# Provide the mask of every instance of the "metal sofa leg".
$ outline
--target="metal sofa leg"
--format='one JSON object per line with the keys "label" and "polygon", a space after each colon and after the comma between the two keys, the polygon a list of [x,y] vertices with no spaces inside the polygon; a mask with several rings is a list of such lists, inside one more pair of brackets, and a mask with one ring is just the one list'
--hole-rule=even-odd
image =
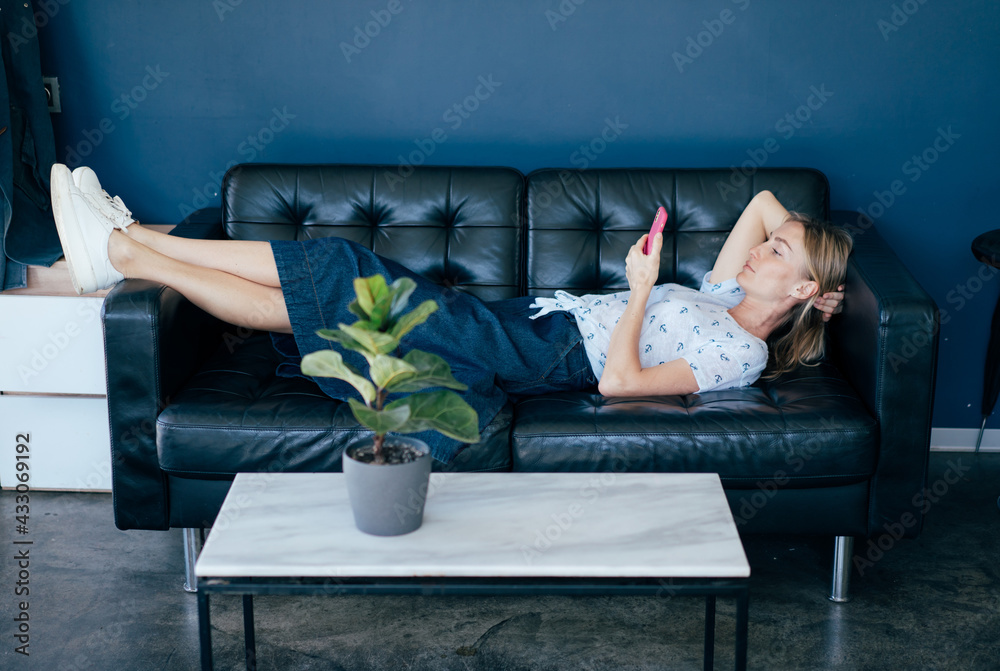
{"label": "metal sofa leg", "polygon": [[196,528],[183,528],[185,568],[185,574],[184,591],[192,593],[197,593],[197,583],[195,573],[195,564],[198,553],[198,537]]}
{"label": "metal sofa leg", "polygon": [[848,602],[850,598],[848,594],[851,569],[851,559],[853,552],[854,536],[836,536],[835,543],[833,569],[831,593],[828,599],[840,603]]}

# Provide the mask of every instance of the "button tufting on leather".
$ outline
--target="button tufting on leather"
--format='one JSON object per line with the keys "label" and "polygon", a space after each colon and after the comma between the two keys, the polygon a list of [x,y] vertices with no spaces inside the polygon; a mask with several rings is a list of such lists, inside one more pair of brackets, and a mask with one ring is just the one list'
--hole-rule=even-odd
{"label": "button tufting on leather", "polygon": [[427,218],[431,221],[439,223],[446,228],[450,228],[456,224],[458,217],[458,210],[451,208],[445,205],[435,207],[433,211]]}
{"label": "button tufting on leather", "polygon": [[378,226],[385,218],[383,209],[373,208],[372,204],[367,202],[357,202],[352,204],[352,208],[358,221],[366,223],[372,226]]}

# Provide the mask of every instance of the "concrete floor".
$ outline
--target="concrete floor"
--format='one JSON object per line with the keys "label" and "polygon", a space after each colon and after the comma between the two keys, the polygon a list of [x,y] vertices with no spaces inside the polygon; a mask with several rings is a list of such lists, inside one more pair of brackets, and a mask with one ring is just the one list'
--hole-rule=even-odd
{"label": "concrete floor", "polygon": [[[744,541],[753,572],[751,581],[749,669],[960,669],[964,671],[1000,670],[1000,454],[934,453],[928,484],[938,482],[955,462],[969,471],[931,506],[920,538],[896,542],[875,565],[852,577],[852,602],[838,605],[827,600],[832,553],[832,538],[749,538]],[[440,669],[467,671],[549,669],[700,669],[704,609],[698,598],[466,597],[266,597],[256,599],[258,655],[262,668],[323,670]],[[113,525],[110,495],[36,492],[31,495],[30,535],[15,535],[14,494],[6,490],[0,498],[2,584],[0,590],[0,670],[190,670],[198,668],[197,598],[182,591],[182,540],[180,532],[118,531]],[[212,614],[216,669],[242,669],[240,597],[214,597]],[[30,657],[15,653],[14,624],[22,597],[15,596],[15,540],[30,538]],[[719,600],[717,668],[732,668],[733,604]]]}

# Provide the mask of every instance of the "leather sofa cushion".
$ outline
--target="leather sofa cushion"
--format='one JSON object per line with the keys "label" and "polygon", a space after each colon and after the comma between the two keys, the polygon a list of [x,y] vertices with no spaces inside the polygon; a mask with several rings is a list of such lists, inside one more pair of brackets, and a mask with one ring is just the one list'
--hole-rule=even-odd
{"label": "leather sofa cushion", "polygon": [[[156,431],[157,452],[161,468],[169,473],[188,477],[230,479],[238,472],[341,472],[341,453],[346,446],[370,432],[355,421],[348,404],[328,398],[310,379],[280,377],[274,373],[280,359],[266,333],[257,332],[245,338],[227,333],[220,351],[186,384],[157,418]],[[512,411],[509,404],[483,432],[481,443],[465,448],[449,466],[435,461],[435,470],[485,471],[510,470],[509,435]]]}
{"label": "leather sofa cushion", "polygon": [[755,488],[768,481],[789,489],[849,484],[870,479],[875,471],[877,452],[877,426],[852,388],[831,365],[825,364],[815,368],[801,369],[772,382],[759,382],[751,388],[669,397],[606,398],[593,393],[568,393],[523,400],[516,404],[512,451],[515,471],[618,472],[718,472],[726,488]]}

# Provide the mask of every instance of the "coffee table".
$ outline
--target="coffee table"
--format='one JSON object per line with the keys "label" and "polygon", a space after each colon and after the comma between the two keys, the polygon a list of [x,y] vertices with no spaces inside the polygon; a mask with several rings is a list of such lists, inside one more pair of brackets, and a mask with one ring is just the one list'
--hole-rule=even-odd
{"label": "coffee table", "polygon": [[668,596],[689,595],[706,596],[705,669],[713,669],[716,596],[736,599],[736,669],[746,669],[750,569],[717,474],[555,473],[433,473],[422,527],[408,535],[376,538],[355,528],[342,474],[238,474],[196,564],[202,669],[212,669],[209,594],[243,594],[244,628],[247,669],[256,668],[252,595],[295,594],[634,595]]}

